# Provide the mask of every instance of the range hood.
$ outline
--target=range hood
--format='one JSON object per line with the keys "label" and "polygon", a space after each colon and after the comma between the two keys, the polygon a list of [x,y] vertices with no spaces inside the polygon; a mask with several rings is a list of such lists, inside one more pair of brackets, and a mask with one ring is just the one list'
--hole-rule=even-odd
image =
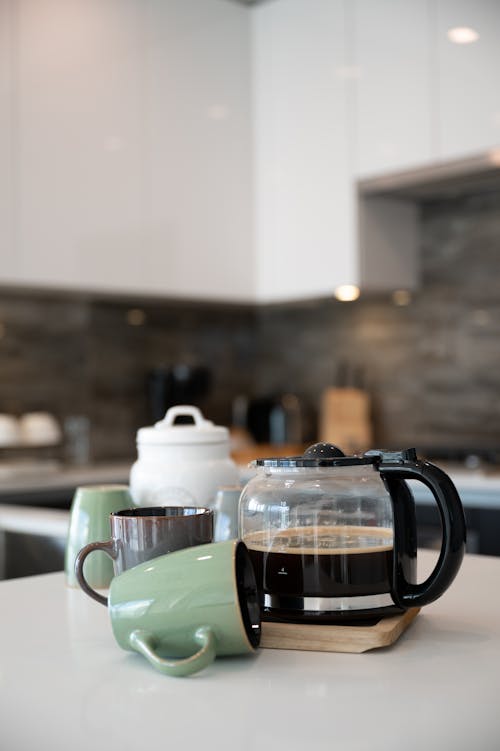
{"label": "range hood", "polygon": [[375,292],[391,287],[409,290],[416,290],[420,283],[420,204],[424,201],[450,199],[487,191],[500,190],[500,148],[471,158],[432,164],[414,169],[396,172],[358,181],[357,185],[358,201],[358,230],[360,274],[365,290]]}
{"label": "range hood", "polygon": [[396,197],[403,199],[418,201],[440,198],[451,198],[480,191],[500,189],[500,148],[476,156],[455,161],[435,162],[424,167],[387,174],[358,181],[358,188],[361,196]]}

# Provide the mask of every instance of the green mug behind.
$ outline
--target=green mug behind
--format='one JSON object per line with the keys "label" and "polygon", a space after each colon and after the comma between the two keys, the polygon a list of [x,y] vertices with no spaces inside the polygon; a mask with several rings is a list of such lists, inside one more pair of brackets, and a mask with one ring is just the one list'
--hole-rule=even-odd
{"label": "green mug behind", "polygon": [[[79,587],[75,571],[75,561],[80,550],[86,545],[109,537],[110,527],[109,517],[111,513],[124,509],[133,507],[133,500],[127,485],[90,485],[78,487],[73,497],[70,513],[70,519],[65,554],[65,572],[67,585],[71,587]],[[92,558],[85,562],[85,577],[90,585],[98,589],[108,588],[114,574],[112,559],[103,552],[99,551]]]}
{"label": "green mug behind", "polygon": [[122,649],[139,652],[158,670],[168,675],[183,676],[197,672],[212,662],[216,656],[252,653],[259,646],[261,633],[260,611],[254,570],[245,544],[237,539],[224,542],[201,545],[167,554],[141,564],[116,576],[111,583],[108,605],[114,636]]}

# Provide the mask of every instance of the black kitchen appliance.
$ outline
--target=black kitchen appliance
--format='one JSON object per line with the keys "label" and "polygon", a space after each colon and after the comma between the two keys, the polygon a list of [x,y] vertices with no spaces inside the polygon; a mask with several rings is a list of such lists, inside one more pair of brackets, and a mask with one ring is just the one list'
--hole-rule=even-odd
{"label": "black kitchen appliance", "polygon": [[303,441],[303,412],[301,404],[297,396],[289,393],[258,397],[248,400],[246,412],[246,428],[257,443],[272,444],[297,444]]}
{"label": "black kitchen appliance", "polygon": [[204,398],[208,395],[212,382],[211,372],[207,367],[200,365],[193,365],[182,363],[178,363],[171,366],[160,366],[153,369],[147,376],[147,387],[150,416],[153,422],[163,419],[168,409],[173,406],[185,404],[200,406]]}

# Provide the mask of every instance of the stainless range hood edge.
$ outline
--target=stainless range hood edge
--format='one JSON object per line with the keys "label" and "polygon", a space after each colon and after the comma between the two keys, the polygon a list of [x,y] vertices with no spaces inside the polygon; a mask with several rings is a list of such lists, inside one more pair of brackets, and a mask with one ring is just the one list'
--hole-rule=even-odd
{"label": "stainless range hood edge", "polygon": [[389,195],[416,200],[422,200],[452,196],[480,190],[500,188],[500,147],[468,158],[443,162],[435,162],[425,166],[359,180],[358,189],[361,195]]}

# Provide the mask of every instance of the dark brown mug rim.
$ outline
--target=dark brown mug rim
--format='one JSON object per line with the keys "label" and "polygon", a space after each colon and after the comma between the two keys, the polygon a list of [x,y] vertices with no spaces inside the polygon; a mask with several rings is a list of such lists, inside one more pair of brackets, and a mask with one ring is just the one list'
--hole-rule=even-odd
{"label": "dark brown mug rim", "polygon": [[[111,513],[111,517],[128,518],[156,518],[183,519],[203,516],[213,514],[212,510],[205,507],[181,506],[152,506],[150,507],[141,507],[124,509]],[[180,513],[166,513],[175,511]]]}

